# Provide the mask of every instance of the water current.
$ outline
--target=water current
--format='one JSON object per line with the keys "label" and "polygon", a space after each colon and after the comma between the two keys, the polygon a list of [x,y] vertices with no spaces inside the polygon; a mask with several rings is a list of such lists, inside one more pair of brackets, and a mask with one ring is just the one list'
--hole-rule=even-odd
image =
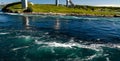
{"label": "water current", "polygon": [[100,17],[82,16],[71,16],[51,15],[26,15],[8,14],[0,13],[0,61],[120,61],[120,18],[118,17]]}

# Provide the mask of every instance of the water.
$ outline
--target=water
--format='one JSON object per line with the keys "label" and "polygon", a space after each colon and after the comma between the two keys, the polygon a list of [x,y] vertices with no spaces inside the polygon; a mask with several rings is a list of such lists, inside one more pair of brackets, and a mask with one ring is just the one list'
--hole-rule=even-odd
{"label": "water", "polygon": [[5,14],[1,13],[0,16],[0,61],[120,61],[120,19],[119,17],[115,18],[105,17],[95,17],[75,16],[61,16],[41,15],[25,15],[9,14]]}

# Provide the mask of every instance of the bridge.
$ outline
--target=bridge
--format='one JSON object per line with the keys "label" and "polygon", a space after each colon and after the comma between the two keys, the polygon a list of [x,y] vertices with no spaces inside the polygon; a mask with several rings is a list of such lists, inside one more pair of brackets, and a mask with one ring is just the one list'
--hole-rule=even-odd
{"label": "bridge", "polygon": [[[22,6],[24,9],[28,7],[28,0],[21,0],[22,4]],[[67,8],[69,5],[74,6],[73,2],[70,0],[66,0],[66,4]],[[57,6],[59,6],[59,0],[55,0],[56,7]]]}
{"label": "bridge", "polygon": [[[66,0],[66,6],[69,6],[69,4],[73,6],[74,6],[73,2],[70,0]],[[59,5],[59,0],[55,0],[56,7],[57,6]]]}

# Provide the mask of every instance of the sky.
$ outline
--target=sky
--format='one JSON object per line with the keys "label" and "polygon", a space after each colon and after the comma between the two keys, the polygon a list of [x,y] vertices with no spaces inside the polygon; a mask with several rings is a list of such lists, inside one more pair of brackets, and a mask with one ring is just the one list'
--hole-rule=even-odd
{"label": "sky", "polygon": [[[120,0],[72,0],[74,4],[82,5],[86,5],[97,6],[115,6],[120,7]],[[33,3],[42,4],[54,4],[55,2],[55,0],[27,0],[33,2]],[[0,0],[0,4],[4,4],[18,1],[22,1],[20,0]],[[65,3],[66,0],[60,0],[61,5],[62,4],[66,4]]]}

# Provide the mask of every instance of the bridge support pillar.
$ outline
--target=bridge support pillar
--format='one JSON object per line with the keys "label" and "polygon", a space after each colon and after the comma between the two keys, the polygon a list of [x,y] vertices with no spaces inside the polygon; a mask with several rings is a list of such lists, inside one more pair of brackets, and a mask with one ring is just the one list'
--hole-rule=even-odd
{"label": "bridge support pillar", "polygon": [[59,0],[55,0],[56,7],[57,6],[59,5]]}
{"label": "bridge support pillar", "polygon": [[69,5],[74,6],[74,3],[70,0],[66,0],[66,4],[67,8]]}
{"label": "bridge support pillar", "polygon": [[22,4],[22,8],[25,9],[27,9],[28,5],[28,1],[26,0],[21,0]]}

